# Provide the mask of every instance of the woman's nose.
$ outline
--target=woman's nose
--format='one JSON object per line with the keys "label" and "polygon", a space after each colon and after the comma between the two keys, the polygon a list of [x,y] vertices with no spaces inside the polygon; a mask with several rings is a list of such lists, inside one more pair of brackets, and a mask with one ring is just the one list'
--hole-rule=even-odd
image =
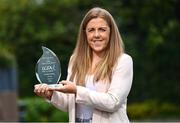
{"label": "woman's nose", "polygon": [[96,30],[94,34],[95,37],[99,37],[100,35],[98,30]]}

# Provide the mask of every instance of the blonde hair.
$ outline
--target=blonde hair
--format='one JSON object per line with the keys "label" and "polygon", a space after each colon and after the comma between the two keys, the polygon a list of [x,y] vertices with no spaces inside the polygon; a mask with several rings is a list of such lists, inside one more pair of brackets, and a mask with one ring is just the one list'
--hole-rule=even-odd
{"label": "blonde hair", "polygon": [[89,11],[87,13],[83,19],[80,26],[79,32],[75,49],[72,55],[72,57],[70,61],[71,71],[70,81],[75,81],[77,85],[85,86],[85,78],[88,73],[88,71],[91,67],[92,63],[92,50],[88,44],[85,30],[88,23],[91,19],[96,18],[101,18],[105,20],[110,28],[110,40],[105,52],[105,54],[103,58],[98,64],[96,67],[94,74],[93,72],[94,77],[94,81],[105,80],[109,82],[111,82],[112,71],[114,66],[116,63],[119,57],[124,51],[124,47],[118,28],[113,18],[109,12],[104,9],[98,7],[94,8],[93,8]]}

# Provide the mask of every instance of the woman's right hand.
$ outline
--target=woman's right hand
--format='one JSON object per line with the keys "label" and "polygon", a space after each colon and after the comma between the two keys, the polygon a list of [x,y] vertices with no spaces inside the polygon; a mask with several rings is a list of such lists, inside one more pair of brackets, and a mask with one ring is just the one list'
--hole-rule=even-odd
{"label": "woman's right hand", "polygon": [[37,95],[48,99],[51,100],[51,99],[53,92],[52,90],[49,90],[49,88],[47,84],[38,84],[34,85],[34,91]]}

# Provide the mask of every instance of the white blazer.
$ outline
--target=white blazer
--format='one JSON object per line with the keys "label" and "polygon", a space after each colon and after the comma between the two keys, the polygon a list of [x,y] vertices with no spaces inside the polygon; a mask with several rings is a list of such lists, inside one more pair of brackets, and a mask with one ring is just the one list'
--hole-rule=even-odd
{"label": "white blazer", "polygon": [[[75,103],[81,103],[93,106],[94,108],[92,120],[92,123],[119,123],[123,122],[125,123],[129,122],[126,110],[127,102],[127,97],[130,91],[132,83],[133,77],[133,63],[132,59],[129,55],[125,54],[124,54],[118,59],[118,63],[117,66],[113,69],[112,80],[110,84],[108,86],[107,84],[108,88],[109,89],[103,90],[92,91],[86,88],[81,86],[77,86],[77,91],[76,96],[73,94],[66,94],[59,92],[54,92],[51,99],[51,102],[54,106],[63,111],[69,112],[69,122],[75,123]],[[69,69],[68,71],[68,75],[67,80],[69,80],[70,73],[71,73]]]}

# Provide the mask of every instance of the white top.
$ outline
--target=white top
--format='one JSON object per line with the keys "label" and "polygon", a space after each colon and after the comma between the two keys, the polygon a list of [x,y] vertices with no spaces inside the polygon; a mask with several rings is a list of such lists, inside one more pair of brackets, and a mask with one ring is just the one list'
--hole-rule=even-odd
{"label": "white top", "polygon": [[[85,119],[88,120],[92,119],[93,109],[93,107],[89,105],[78,103],[76,103],[76,118],[83,119],[81,120]],[[86,83],[85,84],[86,88],[90,89],[88,90],[96,91],[95,84],[94,86],[93,80],[93,76],[90,75],[86,77],[85,81]]]}

